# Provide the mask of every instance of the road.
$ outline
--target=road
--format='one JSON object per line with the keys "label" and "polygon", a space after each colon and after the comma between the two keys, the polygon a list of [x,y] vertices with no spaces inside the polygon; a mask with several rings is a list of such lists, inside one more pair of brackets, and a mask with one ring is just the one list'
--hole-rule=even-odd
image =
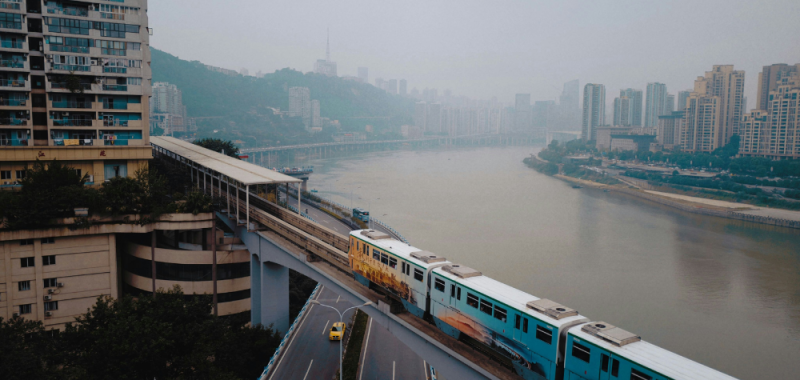
{"label": "road", "polygon": [[427,364],[409,348],[399,341],[384,327],[370,319],[367,331],[367,339],[365,345],[362,349],[359,380],[380,380],[387,379],[402,380],[406,379],[421,380],[426,379],[426,370]]}
{"label": "road", "polygon": [[[310,216],[319,223],[326,227],[344,235],[348,235],[352,229],[337,219],[330,215],[306,203],[305,200],[301,200],[301,210],[306,213]],[[393,234],[382,226],[372,222],[372,229],[386,233],[393,237]],[[297,207],[297,198],[290,194],[290,205]],[[281,199],[285,201],[285,193],[281,191]]]}
{"label": "road", "polygon": [[[276,365],[275,369],[269,379],[280,380],[295,380],[332,379],[338,369],[339,363],[339,341],[329,341],[328,336],[332,323],[338,321],[339,317],[335,311],[318,305],[311,305],[300,324],[298,329],[287,345],[286,351]],[[332,306],[341,311],[353,305],[341,298],[332,291],[322,287],[316,299],[322,304]],[[344,317],[349,329],[350,323],[354,310],[349,310]]]}

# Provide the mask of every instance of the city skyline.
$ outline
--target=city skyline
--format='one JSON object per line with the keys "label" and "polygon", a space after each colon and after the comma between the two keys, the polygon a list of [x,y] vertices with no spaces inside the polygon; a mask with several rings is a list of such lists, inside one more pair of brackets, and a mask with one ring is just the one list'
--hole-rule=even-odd
{"label": "city skyline", "polygon": [[[458,15],[444,13],[451,8],[445,4],[428,5],[432,10],[422,17],[413,11],[415,4],[326,4],[292,3],[276,11],[268,4],[243,0],[238,7],[221,7],[213,17],[201,11],[212,4],[205,0],[192,1],[152,1],[153,46],[184,58],[227,68],[247,67],[252,71],[273,72],[288,66],[304,72],[313,71],[312,63],[325,54],[325,31],[330,26],[331,58],[339,64],[339,75],[357,75],[357,67],[369,67],[373,77],[406,78],[410,88],[451,88],[453,92],[475,98],[497,97],[505,103],[512,103],[516,93],[532,93],[532,101],[556,99],[564,82],[577,78],[583,83],[603,83],[613,95],[623,88],[644,88],[648,82],[659,82],[675,89],[691,89],[696,74],[713,65],[732,64],[747,74],[745,96],[756,100],[757,76],[762,66],[780,62],[791,64],[800,60],[800,49],[790,41],[771,38],[776,35],[800,35],[800,25],[791,21],[792,12],[773,13],[768,10],[794,3],[775,0],[773,6],[744,2],[725,2],[723,7],[709,1],[698,4],[685,1],[649,6],[619,2],[609,5],[586,3],[569,6],[554,4],[465,4]],[[212,31],[202,27],[214,17],[226,16],[241,20],[226,31]],[[765,25],[721,22],[741,13],[768,18],[772,21]],[[644,43],[659,36],[665,27],[673,35],[662,44]],[[601,42],[580,37],[591,30],[603,36]],[[396,15],[390,20],[365,16],[376,13]],[[483,35],[472,27],[478,21],[487,26]],[[701,22],[709,13],[714,13],[718,22]],[[546,34],[552,35],[545,40],[527,37]],[[254,30],[248,26],[257,22],[265,27]],[[640,49],[619,49],[617,45],[636,46]],[[210,42],[218,46],[212,50],[204,49]],[[695,39],[696,34],[707,36],[702,42]],[[237,11],[242,8],[252,9],[244,15]],[[679,24],[694,25],[690,28],[679,28]],[[566,32],[552,34],[555,29]]]}

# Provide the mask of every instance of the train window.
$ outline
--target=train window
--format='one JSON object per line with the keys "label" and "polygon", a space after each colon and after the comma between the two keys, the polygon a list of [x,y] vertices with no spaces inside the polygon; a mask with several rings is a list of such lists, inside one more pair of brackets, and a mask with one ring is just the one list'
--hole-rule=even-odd
{"label": "train window", "polygon": [[414,271],[414,278],[418,281],[423,282],[423,272],[420,270],[415,268]]}
{"label": "train window", "polygon": [[494,317],[499,320],[505,323],[507,320],[507,312],[505,309],[495,305],[494,310]]}
{"label": "train window", "polygon": [[520,315],[516,315],[515,318],[515,329],[519,330],[521,326],[521,319]]}
{"label": "train window", "polygon": [[373,255],[373,259],[380,261],[380,251],[373,249],[372,251]]}
{"label": "train window", "polygon": [[389,266],[392,268],[396,269],[397,265],[397,260],[394,258],[389,258]]}
{"label": "train window", "polygon": [[639,371],[635,369],[631,369],[631,375],[630,379],[633,380],[652,380],[652,377]]}
{"label": "train window", "polygon": [[608,372],[609,357],[607,355],[603,354],[601,355],[602,359],[601,370],[604,372]]}
{"label": "train window", "polygon": [[546,328],[541,326],[537,325],[536,338],[548,344],[552,344],[552,332]]}
{"label": "train window", "polygon": [[407,263],[403,262],[401,264],[401,272],[405,274],[406,272],[406,264]]}
{"label": "train window", "polygon": [[615,359],[612,359],[612,369],[611,374],[615,377],[617,377],[619,373],[619,361]]}
{"label": "train window", "polygon": [[587,347],[580,344],[576,342],[573,342],[572,356],[584,361],[588,364],[590,361],[590,349]]}
{"label": "train window", "polygon": [[456,296],[457,300],[461,301],[461,288],[459,287],[457,287],[457,291]]}
{"label": "train window", "polygon": [[411,268],[410,264],[407,264],[406,262],[406,272],[404,272],[408,275],[410,275],[410,268]]}
{"label": "train window", "polygon": [[387,254],[381,252],[380,256],[382,257],[380,259],[381,263],[388,265],[389,263],[388,259],[388,255],[385,255]]}
{"label": "train window", "polygon": [[454,284],[451,284],[450,294],[451,292],[450,298],[455,297],[456,292],[455,289],[456,288]]}
{"label": "train window", "polygon": [[471,306],[475,308],[478,308],[479,302],[479,298],[474,295],[470,293],[467,293],[467,297],[466,301],[467,305]]}
{"label": "train window", "polygon": [[489,315],[492,315],[493,307],[492,303],[489,302],[485,300],[481,299],[480,302],[480,310],[485,313]]}
{"label": "train window", "polygon": [[527,333],[528,331],[528,320],[527,318],[523,318],[523,330],[522,328],[523,333]]}
{"label": "train window", "polygon": [[443,292],[445,291],[445,282],[438,278],[435,278],[435,289],[440,291]]}

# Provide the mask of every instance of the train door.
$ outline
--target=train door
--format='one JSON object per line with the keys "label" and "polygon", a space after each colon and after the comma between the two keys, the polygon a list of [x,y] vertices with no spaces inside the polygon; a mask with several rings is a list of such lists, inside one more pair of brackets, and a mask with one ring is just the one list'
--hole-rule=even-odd
{"label": "train door", "polygon": [[515,314],[513,333],[513,339],[518,340],[516,341],[521,341],[522,337],[521,328],[522,322],[522,318],[520,314]]}
{"label": "train door", "polygon": [[611,374],[613,370],[614,379],[618,376],[619,366],[619,361],[610,357],[610,356],[604,353],[601,353],[601,364],[599,376],[598,378],[601,380],[612,380]]}

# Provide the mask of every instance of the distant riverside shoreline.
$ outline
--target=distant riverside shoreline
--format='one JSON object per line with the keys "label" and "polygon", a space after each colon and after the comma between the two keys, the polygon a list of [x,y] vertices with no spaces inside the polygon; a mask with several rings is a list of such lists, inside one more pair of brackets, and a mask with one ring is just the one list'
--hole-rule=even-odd
{"label": "distant riverside shoreline", "polygon": [[[561,174],[553,174],[552,176],[564,181],[577,185],[600,189],[607,191],[612,191],[681,210],[694,213],[790,228],[800,229],[800,212],[780,209],[761,207],[743,203],[726,202],[709,199],[655,191],[649,191],[639,188],[636,184],[623,181],[618,184],[608,184],[586,179],[577,178]],[[542,168],[549,163],[532,155],[523,161],[530,167],[542,173]]]}

